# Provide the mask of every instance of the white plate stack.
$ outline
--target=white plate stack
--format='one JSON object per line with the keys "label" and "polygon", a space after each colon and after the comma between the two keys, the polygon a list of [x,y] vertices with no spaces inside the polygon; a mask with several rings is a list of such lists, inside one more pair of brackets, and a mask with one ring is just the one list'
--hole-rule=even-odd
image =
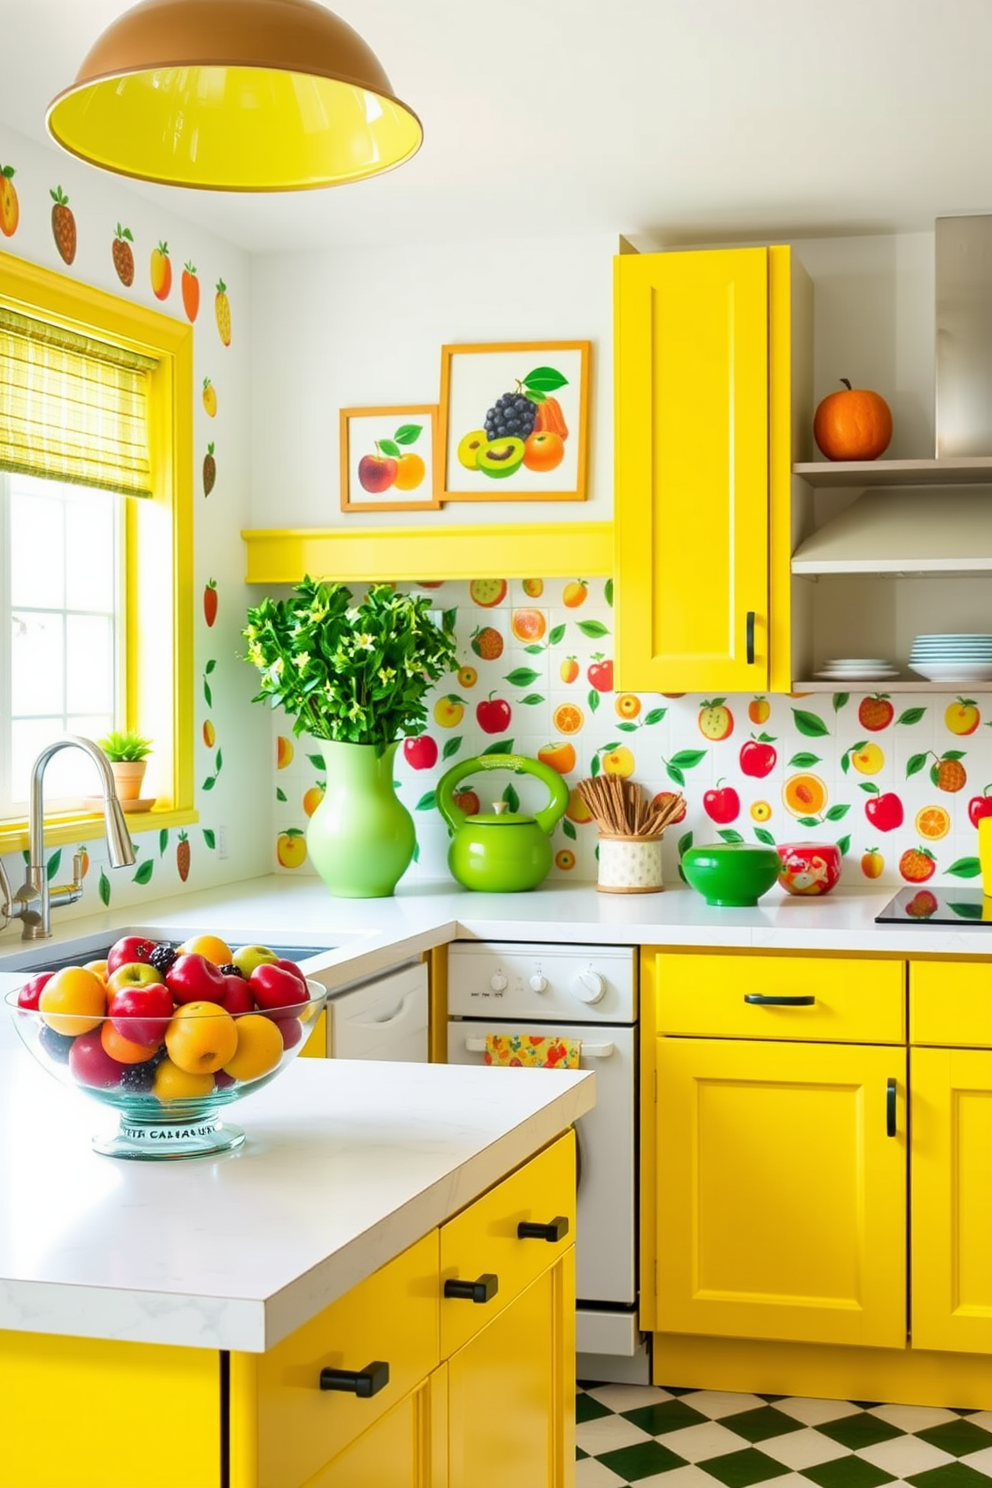
{"label": "white plate stack", "polygon": [[898,670],[889,660],[878,658],[841,658],[825,661],[823,668],[815,674],[818,679],[842,682],[891,680],[899,675]]}
{"label": "white plate stack", "polygon": [[992,635],[972,633],[962,634],[948,634],[918,635],[914,641],[909,661],[910,669],[929,680],[936,682],[972,682],[992,680]]}

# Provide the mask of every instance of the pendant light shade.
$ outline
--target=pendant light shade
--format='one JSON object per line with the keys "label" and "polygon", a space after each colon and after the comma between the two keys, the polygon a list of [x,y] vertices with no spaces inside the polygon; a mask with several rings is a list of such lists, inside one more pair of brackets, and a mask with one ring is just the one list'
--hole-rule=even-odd
{"label": "pendant light shade", "polygon": [[247,192],[307,189],[345,183],[387,171],[415,154],[423,139],[419,118],[393,94],[390,82],[374,53],[351,27],[314,0],[143,0],[112,23],[91,48],[72,85],[56,97],[47,111],[47,130],[61,147],[93,164],[124,175],[175,186]]}

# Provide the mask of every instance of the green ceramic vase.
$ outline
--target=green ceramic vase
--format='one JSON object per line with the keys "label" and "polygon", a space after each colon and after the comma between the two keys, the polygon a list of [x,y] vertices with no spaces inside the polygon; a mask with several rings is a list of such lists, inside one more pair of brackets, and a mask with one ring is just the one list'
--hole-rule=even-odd
{"label": "green ceramic vase", "polygon": [[377,757],[374,746],[324,741],[320,744],[327,768],[327,784],[324,797],[311,816],[306,834],[308,852],[314,867],[332,895],[347,898],[385,897],[393,894],[396,885],[412,860],[416,842],[413,818],[396,796],[393,781],[393,761],[399,743],[392,743]]}

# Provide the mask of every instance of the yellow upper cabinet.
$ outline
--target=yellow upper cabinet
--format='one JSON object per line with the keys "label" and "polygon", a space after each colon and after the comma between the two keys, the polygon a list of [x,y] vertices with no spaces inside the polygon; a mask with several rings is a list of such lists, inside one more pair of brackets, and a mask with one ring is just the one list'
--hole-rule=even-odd
{"label": "yellow upper cabinet", "polygon": [[633,690],[722,692],[789,689],[790,425],[792,259],[787,246],[623,256],[615,261],[616,408],[617,686]]}

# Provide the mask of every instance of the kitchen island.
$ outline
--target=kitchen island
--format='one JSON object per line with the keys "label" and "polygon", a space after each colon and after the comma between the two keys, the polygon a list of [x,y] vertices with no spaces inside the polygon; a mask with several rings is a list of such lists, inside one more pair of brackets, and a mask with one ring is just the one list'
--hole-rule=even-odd
{"label": "kitchen island", "polygon": [[[541,1318],[554,1345],[531,1370],[530,1412],[543,1415],[545,1482],[557,1484],[571,1456],[570,1266],[574,1237],[574,1146],[569,1127],[594,1103],[594,1078],[580,1072],[491,1070],[299,1060],[264,1090],[238,1103],[248,1142],[239,1153],[174,1163],[125,1162],[97,1156],[88,1140],[109,1114],[82,1094],[61,1088],[21,1049],[8,1020],[0,1033],[0,1479],[3,1488],[290,1488],[300,1485],[470,1484],[476,1418],[464,1410],[484,1378],[514,1380],[533,1350],[531,1325]],[[570,1214],[573,1221],[558,1245],[516,1238],[516,1224]],[[445,1281],[475,1281],[486,1271],[500,1278],[487,1306],[444,1295]],[[480,1482],[519,1482],[504,1455],[502,1473]],[[319,1383],[328,1369],[339,1383]]]}

